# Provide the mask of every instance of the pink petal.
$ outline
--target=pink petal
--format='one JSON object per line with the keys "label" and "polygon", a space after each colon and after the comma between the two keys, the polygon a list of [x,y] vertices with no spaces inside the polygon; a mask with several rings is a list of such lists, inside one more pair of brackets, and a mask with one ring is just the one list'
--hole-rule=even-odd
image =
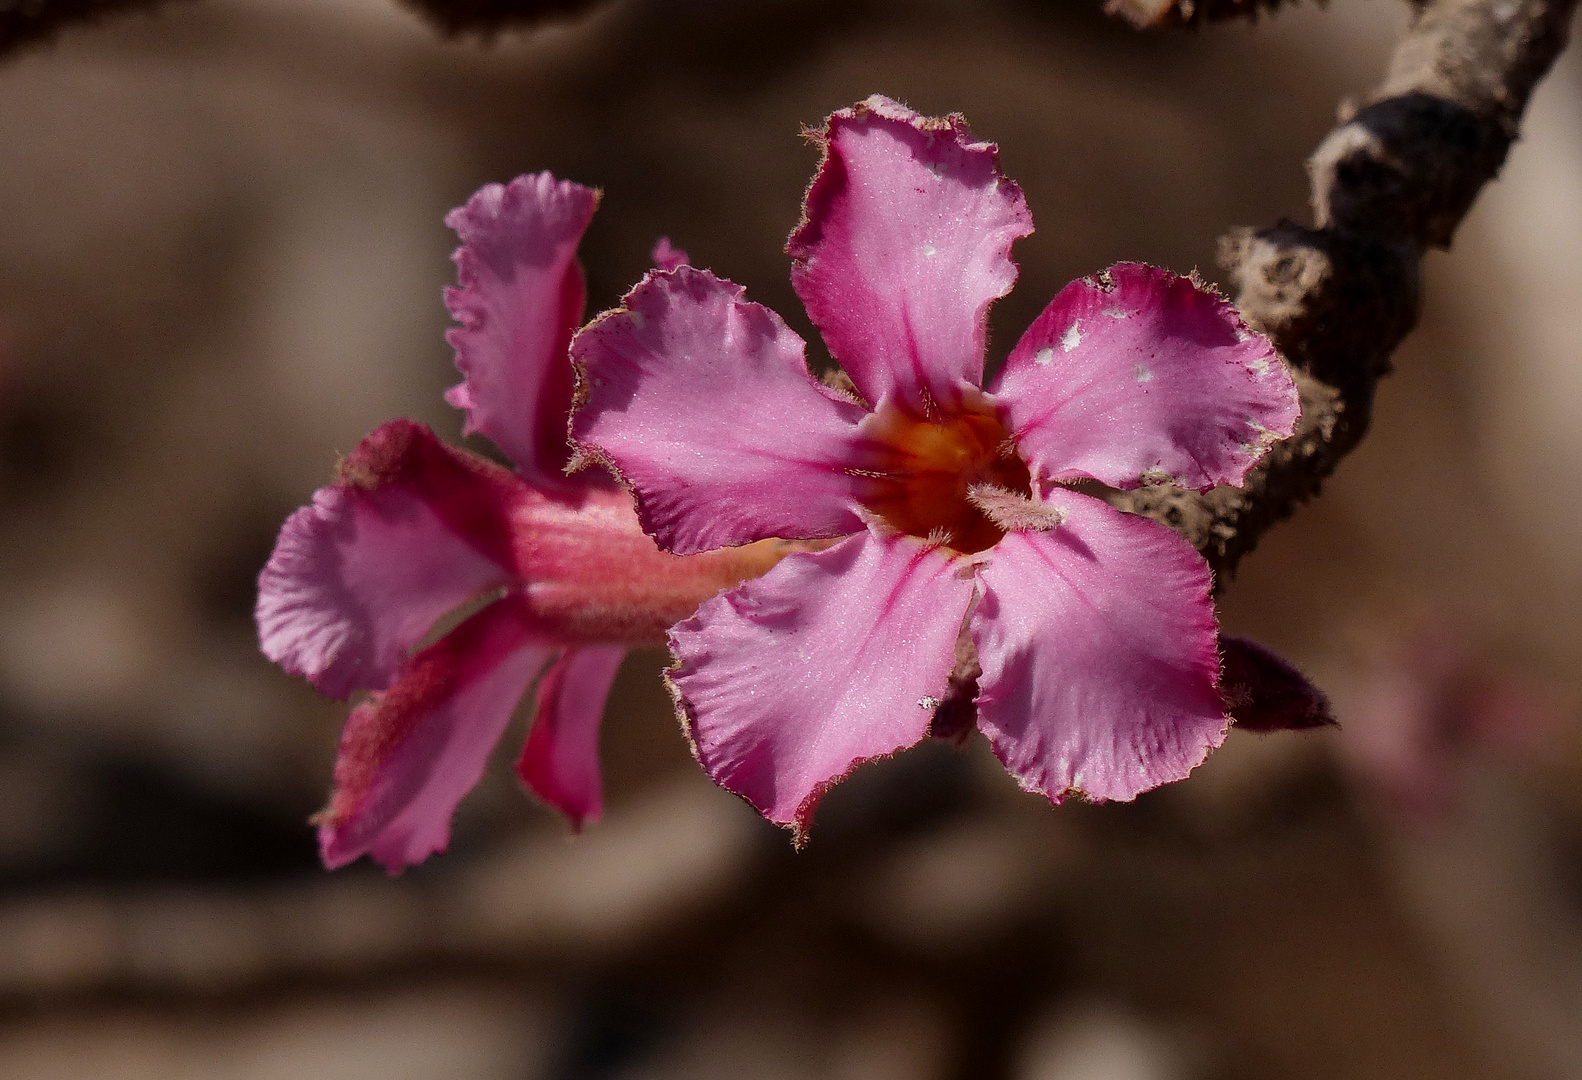
{"label": "pink petal", "polygon": [[1045,499],[1067,516],[1053,531],[1007,533],[978,574],[985,592],[969,623],[981,664],[979,722],[999,758],[1027,790],[1041,792],[1055,802],[1074,792],[1095,800],[1130,800],[1142,791],[1186,776],[1225,736],[1229,723],[1217,686],[1219,661],[1207,563],[1183,538],[1151,520],[1123,514],[1097,500],[1062,488]]}
{"label": "pink petal", "polygon": [[668,236],[661,236],[653,247],[651,257],[657,268],[666,271],[674,270],[691,262],[687,253],[684,249],[673,246]]}
{"label": "pink petal", "polygon": [[322,692],[342,698],[357,688],[384,688],[403,659],[442,615],[476,595],[513,580],[509,512],[525,491],[521,482],[498,466],[440,443],[425,426],[397,419],[370,433],[343,464],[341,482],[315,492],[313,503],[290,516],[260,577],[256,616],[262,652],[289,672],[309,678]]}
{"label": "pink petal", "polygon": [[595,489],[575,504],[538,497],[523,500],[513,521],[517,564],[535,620],[562,645],[663,645],[669,626],[691,615],[702,601],[768,571],[793,545],[776,539],[684,557],[665,552],[642,529],[626,491]]}
{"label": "pink petal", "polygon": [[1273,440],[1290,435],[1300,414],[1299,398],[1290,375],[1266,336],[1248,331],[1229,302],[1183,277],[1143,264],[1120,263],[1101,275],[1072,282],[1050,303],[1013,350],[994,387],[1022,454],[1040,475],[1057,480],[1089,478],[1123,489],[1164,480],[1200,491],[1219,484],[1239,485]]}
{"label": "pink petal", "polygon": [[391,688],[356,707],[347,722],[335,768],[335,790],[329,805],[318,820],[321,855],[326,866],[334,870],[369,852],[393,874],[447,847],[454,808],[481,778],[487,758],[503,732],[520,697],[554,650],[541,643],[520,599],[513,594],[488,606],[407,663]]}
{"label": "pink petal", "polygon": [[879,537],[864,531],[820,553],[791,555],[765,577],[702,604],[695,617],[671,629],[671,648],[678,661],[670,677],[697,758],[714,781],[743,797],[771,821],[793,829],[801,843],[821,794],[858,765],[917,743],[927,732],[934,708],[945,694],[955,655],[955,643],[974,588],[952,560],[908,537]]}
{"label": "pink petal", "polygon": [[602,789],[598,753],[599,730],[606,699],[626,649],[619,645],[568,650],[550,667],[538,686],[536,716],[517,768],[518,775],[534,794],[566,815],[575,830],[598,820],[602,812]]}
{"label": "pink petal", "polygon": [[615,468],[636,494],[643,527],[667,550],[687,554],[771,537],[824,538],[845,535],[862,528],[853,511],[852,443],[863,410],[823,387],[806,371],[803,342],[769,309],[743,300],[743,288],[688,266],[669,273],[651,273],[625,297],[623,308],[606,313],[576,336],[571,351],[579,372],[579,409],[572,418],[572,434],[582,455]]}
{"label": "pink petal", "polygon": [[818,138],[826,154],[806,197],[803,220],[788,241],[793,285],[832,352],[871,404],[890,394],[927,416],[929,399],[947,405],[956,401],[961,385],[981,383],[988,305],[1011,290],[1018,270],[1008,255],[1013,241],[1034,231],[1021,189],[998,172],[996,146],[973,140],[962,117],[926,118],[887,98],[875,96],[854,107],[832,114]]}
{"label": "pink petal", "polygon": [[447,401],[468,411],[465,433],[483,432],[514,461],[521,476],[550,492],[586,485],[562,474],[570,454],[564,422],[572,400],[573,377],[566,346],[582,317],[585,285],[574,254],[599,200],[597,191],[543,173],[518,177],[508,185],[488,184],[446,217],[446,224],[457,232],[463,244],[454,254],[460,286],[447,289],[444,298],[453,317],[463,325],[447,332],[465,381],[447,392]]}

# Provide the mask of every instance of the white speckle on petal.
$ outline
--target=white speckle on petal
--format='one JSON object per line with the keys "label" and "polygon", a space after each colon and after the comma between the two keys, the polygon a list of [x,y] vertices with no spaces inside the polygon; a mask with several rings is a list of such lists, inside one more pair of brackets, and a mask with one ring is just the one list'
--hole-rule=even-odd
{"label": "white speckle on petal", "polygon": [[1113,307],[1104,309],[1103,313],[1112,319],[1117,320],[1123,320],[1129,317],[1129,313],[1123,309]]}
{"label": "white speckle on petal", "polygon": [[945,173],[945,169],[943,163],[933,163],[928,166],[928,170],[936,180],[943,180]]}
{"label": "white speckle on petal", "polygon": [[923,697],[918,700],[919,707],[926,710],[933,710],[938,708],[941,703],[940,699],[932,697]]}
{"label": "white speckle on petal", "polygon": [[1153,372],[1146,365],[1138,364],[1135,369],[1135,378],[1138,383],[1146,383],[1152,380],[1153,376]]}
{"label": "white speckle on petal", "polygon": [[1035,364],[1046,367],[1052,364],[1054,357],[1054,352],[1052,347],[1045,347],[1037,351],[1034,357]]}
{"label": "white speckle on petal", "polygon": [[922,248],[922,254],[927,258],[933,258],[937,253],[937,247],[931,242],[925,241]]}
{"label": "white speckle on petal", "polygon": [[1080,320],[1076,320],[1066,332],[1061,341],[1063,350],[1068,353],[1074,350],[1082,342],[1081,325]]}
{"label": "white speckle on petal", "polygon": [[634,329],[641,330],[645,327],[646,319],[640,312],[634,311],[629,311],[629,319],[631,324]]}
{"label": "white speckle on petal", "polygon": [[1267,373],[1270,367],[1268,359],[1262,356],[1259,356],[1250,361],[1247,365],[1248,370],[1253,374],[1261,376]]}

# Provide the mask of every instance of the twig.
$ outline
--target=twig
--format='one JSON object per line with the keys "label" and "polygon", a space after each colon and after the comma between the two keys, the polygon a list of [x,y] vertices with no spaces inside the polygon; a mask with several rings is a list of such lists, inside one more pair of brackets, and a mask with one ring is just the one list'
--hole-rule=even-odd
{"label": "twig", "polygon": [[1221,260],[1237,290],[1237,303],[1249,324],[1269,334],[1297,377],[1303,400],[1303,420],[1295,435],[1277,446],[1243,489],[1218,488],[1201,495],[1162,486],[1121,493],[1112,500],[1120,507],[1156,518],[1178,530],[1202,550],[1222,579],[1268,528],[1310,496],[1367,432],[1376,382],[1390,370],[1390,355],[1419,318],[1422,256],[1428,247],[1445,248],[1478,193],[1502,166],[1533,88],[1565,46],[1577,0],[1434,0],[1421,10],[1395,52],[1386,80],[1365,104],[1326,137],[1310,160],[1315,228],[1283,221],[1267,229],[1237,229],[1221,241]]}

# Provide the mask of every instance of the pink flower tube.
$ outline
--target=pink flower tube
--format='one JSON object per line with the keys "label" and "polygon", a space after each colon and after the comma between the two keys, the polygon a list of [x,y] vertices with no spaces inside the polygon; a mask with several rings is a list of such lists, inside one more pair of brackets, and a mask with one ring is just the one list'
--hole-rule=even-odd
{"label": "pink flower tube", "polygon": [[[446,218],[463,242],[455,256],[460,282],[445,298],[459,325],[448,334],[465,380],[446,399],[467,411],[467,430],[483,432],[516,463],[515,472],[439,441],[429,429],[409,420],[390,421],[368,436],[340,466],[338,479],[288,519],[260,579],[256,616],[264,654],[332,696],[374,691],[352,710],[342,738],[330,803],[318,819],[322,860],[333,869],[368,853],[394,872],[447,847],[454,808],[475,784],[519,701],[538,675],[537,714],[517,769],[525,784],[579,827],[602,811],[596,740],[605,699],[626,649],[663,643],[666,627],[692,613],[700,601],[766,570],[789,548],[776,540],[684,558],[660,551],[638,526],[628,495],[599,473],[568,477],[566,426],[574,381],[566,347],[583,314],[584,286],[574,252],[597,204],[597,192],[543,173],[484,188]],[[439,620],[465,607],[476,611],[421,650]],[[663,265],[681,265],[686,257],[665,244]]]}
{"label": "pink flower tube", "polygon": [[961,117],[925,118],[882,96],[833,114],[818,137],[825,154],[789,243],[793,285],[857,394],[830,388],[808,374],[802,340],[740,287],[689,265],[654,272],[573,340],[578,408],[571,425],[579,463],[606,464],[636,496],[641,525],[665,550],[689,556],[780,537],[825,542],[821,550],[792,553],[761,577],[711,599],[670,631],[672,690],[698,759],[715,780],[803,839],[820,795],[859,764],[913,745],[927,735],[965,634],[982,666],[976,723],[1020,785],[1057,802],[1070,795],[1117,801],[1187,775],[1227,734],[1209,567],[1187,541],[1155,521],[1122,513],[1071,485],[1085,481],[1121,488],[1167,482],[1195,489],[1239,484],[1272,442],[1291,433],[1300,412],[1295,386],[1267,339],[1246,329],[1230,304],[1195,281],[1140,264],[1122,264],[1066,287],[1023,335],[995,380],[983,387],[986,311],[1015,281],[1011,244],[1033,230],[1021,189],[998,172],[995,146],[973,140]]}

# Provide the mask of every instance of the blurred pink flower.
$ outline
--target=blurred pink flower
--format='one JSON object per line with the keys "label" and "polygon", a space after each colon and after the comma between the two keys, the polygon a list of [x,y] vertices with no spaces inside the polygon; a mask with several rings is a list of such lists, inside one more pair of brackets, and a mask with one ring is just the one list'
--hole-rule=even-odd
{"label": "blurred pink flower", "polygon": [[712,778],[803,839],[821,793],[859,764],[919,742],[945,694],[964,630],[982,667],[976,723],[1022,786],[1058,802],[1069,794],[1120,801],[1189,773],[1227,731],[1208,565],[1173,531],[1066,486],[1084,480],[1123,488],[1166,481],[1197,489],[1239,483],[1273,440],[1291,434],[1300,409],[1293,382],[1266,339],[1247,330],[1229,304],[1191,279],[1130,263],[1067,286],[1027,331],[987,390],[982,389],[987,308],[1015,282],[1010,245],[1033,230],[1021,189],[998,172],[995,146],[973,140],[961,117],[925,118],[882,96],[833,114],[817,137],[825,153],[788,246],[794,287],[856,392],[829,388],[809,376],[801,338],[736,285],[690,266],[654,272],[573,340],[579,410],[571,423],[580,463],[607,464],[636,495],[642,526],[667,550],[688,555],[780,536],[830,542],[823,550],[791,554],[763,577],[710,600],[670,632],[672,692],[698,758]]}
{"label": "blurred pink flower", "polygon": [[[547,664],[537,692],[537,714],[517,770],[529,787],[579,827],[602,811],[596,739],[605,699],[627,647],[663,643],[665,627],[690,614],[701,600],[772,566],[785,546],[775,541],[688,559],[661,552],[639,528],[628,495],[599,473],[567,477],[566,423],[574,383],[566,347],[583,313],[584,285],[574,252],[597,204],[597,192],[543,173],[485,187],[445,219],[463,241],[455,255],[461,286],[446,291],[447,306],[461,325],[447,335],[465,379],[446,398],[467,412],[467,431],[482,431],[516,462],[514,472],[438,440],[428,428],[409,420],[390,421],[368,436],[340,466],[338,480],[288,519],[260,579],[256,614],[263,653],[332,696],[376,691],[353,709],[343,734],[330,804],[318,819],[322,858],[333,869],[367,853],[395,872],[447,847],[453,810],[479,778],[519,699]],[[467,605],[483,605],[448,633],[414,653],[439,620]],[[684,264],[685,254],[666,245],[664,257]]]}
{"label": "blurred pink flower", "polygon": [[1370,648],[1362,677],[1354,691],[1339,743],[1340,758],[1358,789],[1401,827],[1428,827],[1452,817],[1465,790],[1465,765],[1471,760],[1481,764],[1534,758],[1563,731],[1563,713],[1556,694],[1540,680],[1495,658],[1475,630],[1451,612],[1434,611],[1397,620]]}

